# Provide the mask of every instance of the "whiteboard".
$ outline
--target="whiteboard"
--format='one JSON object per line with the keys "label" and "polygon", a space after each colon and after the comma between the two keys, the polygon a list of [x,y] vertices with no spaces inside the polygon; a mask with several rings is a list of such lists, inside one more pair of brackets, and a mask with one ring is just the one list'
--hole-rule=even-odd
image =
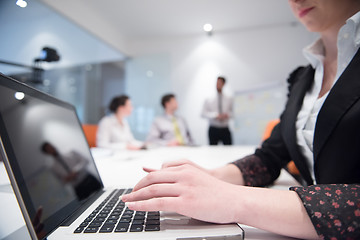
{"label": "whiteboard", "polygon": [[239,145],[260,145],[263,134],[267,123],[271,120],[279,118],[281,113],[285,107],[287,90],[285,83],[277,83],[248,90],[238,91],[234,93],[234,114],[233,131],[232,136],[234,144]]}

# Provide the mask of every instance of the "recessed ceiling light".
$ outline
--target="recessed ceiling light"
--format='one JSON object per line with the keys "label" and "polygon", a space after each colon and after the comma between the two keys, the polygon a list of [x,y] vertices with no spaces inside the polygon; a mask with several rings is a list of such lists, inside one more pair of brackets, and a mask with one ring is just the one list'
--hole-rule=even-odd
{"label": "recessed ceiling light", "polygon": [[27,2],[23,0],[18,0],[16,1],[16,5],[17,5],[22,8],[25,8],[27,6]]}
{"label": "recessed ceiling light", "polygon": [[211,32],[213,30],[213,26],[210,24],[208,23],[204,25],[203,28],[205,32]]}

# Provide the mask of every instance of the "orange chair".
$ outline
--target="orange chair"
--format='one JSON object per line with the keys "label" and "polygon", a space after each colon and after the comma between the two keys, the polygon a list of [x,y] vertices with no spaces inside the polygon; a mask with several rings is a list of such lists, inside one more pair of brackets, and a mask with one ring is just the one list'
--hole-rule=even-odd
{"label": "orange chair", "polygon": [[[271,133],[273,129],[280,121],[279,119],[273,119],[275,120],[270,120],[267,125],[264,132],[262,140],[264,141],[265,140],[270,137]],[[292,176],[297,176],[301,174],[295,165],[296,164],[292,161],[290,161],[287,165],[287,167],[286,167],[290,174],[294,175]]]}
{"label": "orange chair", "polygon": [[96,147],[96,137],[98,126],[94,124],[83,124],[82,126],[84,133],[89,145],[89,147]]}
{"label": "orange chair", "polygon": [[273,129],[280,121],[280,119],[273,119],[275,120],[270,120],[266,126],[265,131],[263,135],[262,140],[263,141],[270,137],[271,134]]}

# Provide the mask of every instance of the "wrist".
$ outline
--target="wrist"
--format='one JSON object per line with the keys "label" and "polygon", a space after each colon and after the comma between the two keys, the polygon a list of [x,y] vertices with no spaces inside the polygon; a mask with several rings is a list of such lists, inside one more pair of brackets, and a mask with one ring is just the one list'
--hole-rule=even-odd
{"label": "wrist", "polygon": [[242,174],[240,170],[236,165],[232,164],[227,164],[227,165],[217,168],[213,169],[209,171],[212,176],[224,181],[234,184],[240,185],[244,185],[244,182]]}

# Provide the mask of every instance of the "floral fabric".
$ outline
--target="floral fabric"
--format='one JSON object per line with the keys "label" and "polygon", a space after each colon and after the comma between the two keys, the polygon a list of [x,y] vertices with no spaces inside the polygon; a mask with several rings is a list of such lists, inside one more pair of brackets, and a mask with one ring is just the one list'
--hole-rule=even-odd
{"label": "floral fabric", "polygon": [[[306,187],[291,187],[290,190],[295,191],[301,199],[306,210],[317,232],[322,239],[327,240],[351,240],[360,239],[360,184],[319,184]],[[246,186],[265,186],[271,183],[271,177],[265,165],[260,158],[254,155],[250,155],[242,159],[232,162],[241,170]]]}
{"label": "floral fabric", "polygon": [[234,164],[240,169],[243,175],[244,181],[246,186],[256,186],[254,187],[265,186],[271,184],[271,176],[267,168],[259,157],[255,155],[250,155],[248,156],[243,158],[232,163]]}
{"label": "floral fabric", "polygon": [[307,187],[292,187],[289,189],[294,191],[299,195],[316,230],[320,237],[331,240],[343,239],[350,240],[360,239],[360,184],[334,184],[324,185],[320,184]]}

